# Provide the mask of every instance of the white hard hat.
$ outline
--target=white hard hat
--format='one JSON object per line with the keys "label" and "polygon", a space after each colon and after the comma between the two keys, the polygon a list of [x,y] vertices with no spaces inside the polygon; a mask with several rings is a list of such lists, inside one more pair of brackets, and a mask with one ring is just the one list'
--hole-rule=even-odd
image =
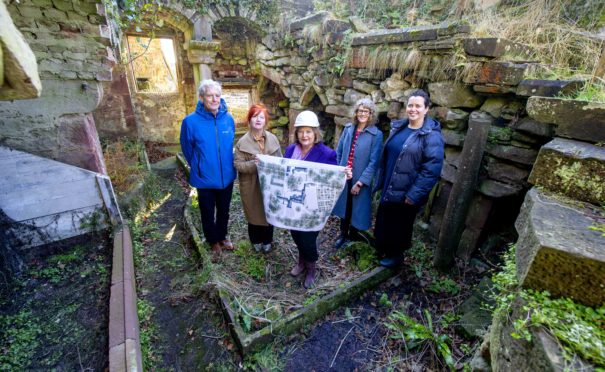
{"label": "white hard hat", "polygon": [[319,123],[317,115],[314,112],[306,110],[308,111],[303,111],[297,115],[294,125],[294,127],[319,127]]}

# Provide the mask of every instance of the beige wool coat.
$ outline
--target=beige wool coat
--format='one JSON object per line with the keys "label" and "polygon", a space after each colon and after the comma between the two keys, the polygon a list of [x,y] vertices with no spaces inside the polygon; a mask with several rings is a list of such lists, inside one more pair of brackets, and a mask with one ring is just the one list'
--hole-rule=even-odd
{"label": "beige wool coat", "polygon": [[[249,130],[244,136],[239,139],[235,147],[235,152],[234,165],[238,172],[241,200],[245,216],[249,223],[254,225],[269,226],[268,222],[266,221],[261,192],[256,165],[254,160],[256,155],[261,153],[260,149]],[[262,154],[267,155],[282,157],[281,149],[277,137],[268,131],[264,131],[265,141],[265,148]]]}

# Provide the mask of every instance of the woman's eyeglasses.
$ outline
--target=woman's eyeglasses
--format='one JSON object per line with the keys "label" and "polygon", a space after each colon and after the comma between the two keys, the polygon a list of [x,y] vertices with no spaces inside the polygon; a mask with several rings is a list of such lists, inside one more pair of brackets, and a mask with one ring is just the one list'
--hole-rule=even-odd
{"label": "woman's eyeglasses", "polygon": [[370,114],[370,110],[364,109],[360,109],[356,111],[358,112],[356,113],[361,114]]}

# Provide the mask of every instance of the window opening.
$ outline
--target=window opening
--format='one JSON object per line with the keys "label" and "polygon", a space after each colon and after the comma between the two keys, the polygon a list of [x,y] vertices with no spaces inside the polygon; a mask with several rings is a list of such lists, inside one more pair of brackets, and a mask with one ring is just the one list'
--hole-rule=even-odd
{"label": "window opening", "polygon": [[244,89],[228,88],[222,87],[222,96],[225,100],[229,111],[234,117],[237,127],[243,127],[247,126],[247,115],[249,108],[251,105],[251,93],[249,89]]}
{"label": "window opening", "polygon": [[176,61],[176,57],[173,38],[155,38],[151,39],[141,36],[129,35],[127,39],[133,75],[137,92],[152,93],[172,93],[178,91]]}

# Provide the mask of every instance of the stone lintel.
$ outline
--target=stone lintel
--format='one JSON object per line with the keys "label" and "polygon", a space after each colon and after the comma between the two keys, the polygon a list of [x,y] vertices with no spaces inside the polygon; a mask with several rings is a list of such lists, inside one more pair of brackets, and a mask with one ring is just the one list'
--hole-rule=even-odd
{"label": "stone lintel", "polygon": [[516,54],[520,54],[529,57],[531,50],[528,48],[520,44],[504,38],[471,38],[467,39],[464,39],[462,43],[465,51],[468,54],[476,56],[493,57],[500,57],[507,53]]}
{"label": "stone lintel", "polygon": [[590,306],[598,306],[605,302],[605,239],[600,232],[589,229],[604,219],[592,210],[582,206],[533,188],[528,192],[515,225],[519,235],[516,251],[517,276],[523,287],[538,290],[547,290],[555,297],[568,297]]}
{"label": "stone lintel", "polygon": [[556,138],[541,148],[537,159],[530,176],[529,181],[536,186],[542,187],[578,200],[585,201],[597,205],[605,205],[605,148],[592,145],[587,143],[560,138]]}
{"label": "stone lintel", "polygon": [[351,45],[354,46],[379,44],[400,43],[407,43],[417,41],[424,41],[435,40],[442,36],[449,36],[461,33],[465,33],[469,32],[470,28],[466,23],[442,23],[437,25],[408,27],[404,28],[391,30],[386,29],[374,31],[356,36],[353,40]]}
{"label": "stone lintel", "polygon": [[566,95],[570,95],[582,88],[584,84],[584,80],[522,80],[519,84],[515,93],[520,96],[532,96],[553,97],[561,94]]}
{"label": "stone lintel", "polygon": [[600,103],[559,98],[539,97],[529,97],[527,104],[527,112],[530,117],[540,122],[556,124],[555,134],[559,136],[594,143],[605,142],[605,103]]}

